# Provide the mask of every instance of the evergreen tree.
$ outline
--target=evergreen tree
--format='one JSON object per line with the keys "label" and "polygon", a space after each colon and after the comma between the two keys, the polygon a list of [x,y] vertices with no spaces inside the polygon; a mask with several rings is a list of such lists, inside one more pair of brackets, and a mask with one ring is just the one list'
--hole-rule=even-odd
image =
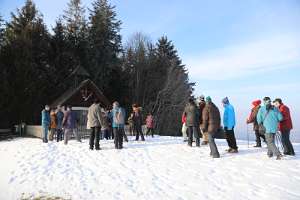
{"label": "evergreen tree", "polygon": [[117,100],[129,110],[133,102],[142,105],[144,114],[152,111],[156,120],[156,127],[159,133],[174,134],[180,132],[181,122],[180,118],[186,102],[193,92],[194,83],[189,83],[187,71],[180,58],[173,43],[165,36],[160,38],[156,44],[152,43],[149,37],[141,33],[136,33],[128,42],[123,52],[120,32],[121,21],[117,19],[115,8],[106,0],[95,0],[90,11],[89,24],[85,18],[85,10],[80,0],[70,0],[68,7],[63,16],[57,20],[51,36],[48,31],[41,15],[31,0],[27,0],[24,6],[13,13],[10,21],[6,25],[0,16],[0,94],[6,98],[0,98],[0,116],[8,116],[0,121],[0,127],[4,127],[24,121],[31,124],[38,124],[40,120],[40,111],[44,105],[50,103],[74,83],[70,75],[74,69],[80,65],[89,71],[93,80],[97,85],[111,101]]}
{"label": "evergreen tree", "polygon": [[1,62],[5,73],[6,83],[9,90],[7,98],[9,102],[6,103],[8,111],[8,119],[12,119],[14,123],[24,120],[30,123],[34,122],[38,123],[40,109],[42,108],[42,104],[48,103],[46,98],[49,93],[49,85],[51,82],[51,68],[48,55],[49,53],[49,44],[50,36],[43,21],[42,17],[31,0],[27,0],[24,6],[20,9],[18,9],[16,14],[12,13],[12,20],[7,24],[7,28],[5,32],[5,39],[7,44],[3,48]]}
{"label": "evergreen tree", "polygon": [[184,108],[188,98],[191,96],[192,92],[193,83],[189,83],[187,71],[181,61],[174,46],[171,41],[169,41],[167,37],[161,37],[158,41],[156,50],[157,64],[158,69],[163,76],[166,77],[160,84],[162,84],[162,87],[157,94],[155,103],[153,108],[153,112],[155,112],[156,121],[158,122],[157,127],[160,133],[180,133],[181,122],[180,121],[182,112]]}
{"label": "evergreen tree", "polygon": [[107,0],[97,0],[93,2],[90,17],[89,42],[89,46],[90,66],[88,70],[93,73],[93,79],[96,83],[100,89],[102,89],[107,96],[111,99],[119,98],[120,96],[120,82],[121,70],[120,65],[121,65],[119,56],[122,51],[121,39],[120,30],[121,22],[117,18],[115,10],[115,6],[110,5]]}
{"label": "evergreen tree", "polygon": [[4,19],[3,21],[1,14],[0,17],[0,50],[1,48],[4,44],[4,38],[5,24]]}
{"label": "evergreen tree", "polygon": [[68,4],[68,8],[64,12],[62,23],[65,36],[67,42],[68,54],[70,54],[69,60],[72,64],[73,67],[71,71],[75,69],[76,67],[80,65],[86,68],[88,67],[87,48],[88,43],[87,41],[88,31],[87,22],[85,18],[85,9],[82,5],[81,0],[71,0]]}
{"label": "evergreen tree", "polygon": [[[0,87],[0,93],[4,98],[0,98],[0,115],[2,116],[6,116],[8,113],[7,105],[8,101],[7,98],[6,98],[9,92],[8,90],[7,77],[7,70],[2,60],[3,60],[5,56],[4,45],[4,40],[5,40],[4,36],[5,30],[4,21],[0,14],[0,78],[1,82]],[[6,118],[4,118],[0,120],[0,128],[5,128],[9,127],[9,120]]]}
{"label": "evergreen tree", "polygon": [[66,35],[65,27],[64,27],[61,19],[58,19],[54,28],[53,29],[54,34],[51,38],[51,55],[50,55],[53,68],[55,76],[53,80],[57,92],[56,96],[62,93],[74,83],[66,77],[69,77],[71,72],[72,72],[76,63],[73,58],[73,53],[68,47],[68,41]]}

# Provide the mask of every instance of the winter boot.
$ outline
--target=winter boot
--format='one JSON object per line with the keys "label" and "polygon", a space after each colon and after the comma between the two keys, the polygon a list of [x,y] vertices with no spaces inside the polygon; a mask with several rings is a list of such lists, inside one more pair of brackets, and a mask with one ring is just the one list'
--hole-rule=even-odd
{"label": "winter boot", "polygon": [[273,157],[273,156],[272,152],[271,154],[268,154],[269,159],[270,158]]}
{"label": "winter boot", "polygon": [[200,147],[200,138],[196,138],[196,147]]}
{"label": "winter boot", "polygon": [[255,146],[253,147],[263,147],[261,145],[261,141],[257,141]]}
{"label": "winter boot", "polygon": [[220,158],[220,155],[218,154],[216,155],[211,156],[214,158]]}
{"label": "winter boot", "polygon": [[278,155],[276,158],[276,160],[281,160],[282,159],[282,155]]}
{"label": "winter boot", "polygon": [[200,144],[203,145],[207,145],[208,143],[208,141],[204,141]]}
{"label": "winter boot", "polygon": [[227,152],[231,153],[238,153],[238,150],[236,149],[231,149],[231,150]]}

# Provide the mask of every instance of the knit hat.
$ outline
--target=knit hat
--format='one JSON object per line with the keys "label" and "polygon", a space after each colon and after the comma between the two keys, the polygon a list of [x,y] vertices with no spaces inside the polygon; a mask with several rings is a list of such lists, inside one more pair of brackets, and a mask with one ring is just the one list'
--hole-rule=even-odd
{"label": "knit hat", "polygon": [[257,106],[261,104],[261,100],[256,100],[252,102],[252,105],[256,107]]}
{"label": "knit hat", "polygon": [[206,102],[212,102],[212,100],[210,96],[207,96],[206,98]]}
{"label": "knit hat", "polygon": [[225,97],[222,101],[223,104],[229,104],[229,100],[228,97]]}

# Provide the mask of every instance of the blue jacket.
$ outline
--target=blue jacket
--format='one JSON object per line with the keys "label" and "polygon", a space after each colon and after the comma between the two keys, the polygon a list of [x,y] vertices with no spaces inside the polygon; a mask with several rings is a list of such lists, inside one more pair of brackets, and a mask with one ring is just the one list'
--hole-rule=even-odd
{"label": "blue jacket", "polygon": [[235,114],[234,107],[230,104],[226,104],[224,108],[225,108],[223,118],[223,124],[225,128],[226,126],[228,130],[232,130],[234,127],[236,123],[235,118]]}
{"label": "blue jacket", "polygon": [[56,113],[57,123],[57,128],[60,129],[61,129],[63,125],[62,126],[64,115],[65,114],[61,111],[59,111]]}
{"label": "blue jacket", "polygon": [[278,129],[278,125],[281,120],[282,122],[283,117],[282,115],[277,108],[273,107],[273,109],[270,109],[267,115],[267,111],[266,106],[262,106],[259,110],[257,116],[257,120],[258,124],[264,123],[263,124],[266,129],[266,133],[270,133],[274,134],[276,133]]}
{"label": "blue jacket", "polygon": [[[112,127],[115,128],[124,128],[125,124],[126,114],[125,110],[121,107],[117,107],[119,108],[114,108],[110,114],[112,115],[110,116],[112,120]],[[116,113],[121,111],[122,112],[124,119],[124,124],[116,124],[115,121]]]}
{"label": "blue jacket", "polygon": [[46,127],[44,126],[50,126],[51,119],[50,118],[50,113],[44,109],[41,114],[42,116],[42,126]]}

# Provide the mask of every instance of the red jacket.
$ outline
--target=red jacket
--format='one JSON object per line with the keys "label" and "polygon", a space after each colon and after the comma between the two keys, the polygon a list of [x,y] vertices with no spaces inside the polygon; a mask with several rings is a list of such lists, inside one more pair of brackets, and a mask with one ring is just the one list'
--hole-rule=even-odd
{"label": "red jacket", "polygon": [[185,124],[186,122],[186,115],[184,113],[182,116],[182,124]]}
{"label": "red jacket", "polygon": [[152,115],[148,115],[146,119],[146,124],[147,128],[154,128],[154,120]]}
{"label": "red jacket", "polygon": [[283,120],[279,123],[279,130],[282,132],[293,129],[292,121],[291,118],[289,109],[286,105],[282,104],[279,107],[279,111],[281,112],[283,116]]}

